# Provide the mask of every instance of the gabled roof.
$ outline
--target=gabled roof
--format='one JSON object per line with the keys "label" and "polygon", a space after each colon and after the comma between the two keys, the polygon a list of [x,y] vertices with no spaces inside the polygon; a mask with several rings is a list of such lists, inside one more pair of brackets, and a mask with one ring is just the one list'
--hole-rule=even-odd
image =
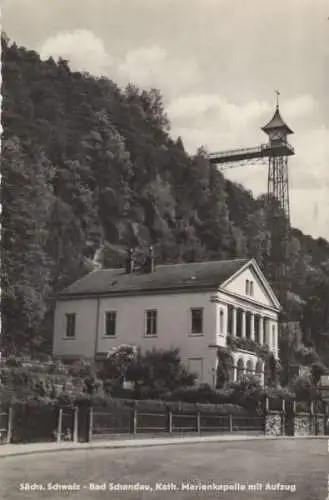
{"label": "gabled roof", "polygon": [[293,134],[293,132],[287,125],[282,118],[280,114],[279,107],[277,106],[274,114],[273,117],[262,129],[265,133],[270,131],[274,129],[278,129],[281,128],[285,129],[286,134]]}
{"label": "gabled roof", "polygon": [[61,292],[58,296],[59,299],[63,298],[104,295],[128,295],[164,291],[210,289],[216,289],[231,276],[233,275],[249,261],[249,259],[237,259],[233,260],[197,262],[156,266],[154,272],[136,271],[128,274],[124,269],[113,269],[97,270],[90,273],[72,284]]}

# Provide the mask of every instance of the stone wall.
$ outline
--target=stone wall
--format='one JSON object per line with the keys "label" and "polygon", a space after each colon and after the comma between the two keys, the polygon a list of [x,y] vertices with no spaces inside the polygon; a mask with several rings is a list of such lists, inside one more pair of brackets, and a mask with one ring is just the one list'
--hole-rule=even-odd
{"label": "stone wall", "polygon": [[265,435],[272,436],[292,435],[296,436],[323,435],[325,434],[325,417],[323,414],[311,415],[308,413],[295,414],[293,418],[291,434],[288,430],[288,426],[284,426],[284,420],[281,412],[277,412],[271,411],[265,415]]}
{"label": "stone wall", "polygon": [[268,413],[265,417],[265,435],[274,436],[281,436],[282,434],[282,417],[280,412],[270,412],[272,413]]}
{"label": "stone wall", "polygon": [[322,414],[317,414],[314,418],[314,434],[316,435],[320,435],[320,436],[325,434],[325,416]]}
{"label": "stone wall", "polygon": [[297,436],[306,436],[311,435],[313,434],[312,429],[312,425],[311,421],[310,416],[309,414],[299,414],[294,416],[294,435]]}

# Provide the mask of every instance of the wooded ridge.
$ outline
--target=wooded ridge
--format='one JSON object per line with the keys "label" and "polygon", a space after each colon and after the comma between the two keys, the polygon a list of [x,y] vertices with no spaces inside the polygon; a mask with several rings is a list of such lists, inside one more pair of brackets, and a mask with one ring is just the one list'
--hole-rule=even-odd
{"label": "wooded ridge", "polygon": [[[96,78],[88,74],[71,71],[67,61],[41,60],[36,52],[16,45],[2,34],[2,123],[3,127],[2,146],[2,350],[7,354],[51,352],[52,323],[55,294],[97,265],[108,267],[123,265],[127,248],[136,247],[138,258],[143,261],[148,245],[154,244],[157,263],[254,257],[262,267],[267,233],[264,195],[256,199],[243,187],[227,180],[208,160],[202,147],[193,157],[186,152],[181,138],[174,140],[170,134],[170,126],[159,89],[143,90],[133,85],[121,89],[107,77]],[[329,362],[329,242],[322,238],[315,239],[294,228],[290,248],[289,278],[291,290],[304,301],[302,326],[305,338],[312,342],[325,362]]]}

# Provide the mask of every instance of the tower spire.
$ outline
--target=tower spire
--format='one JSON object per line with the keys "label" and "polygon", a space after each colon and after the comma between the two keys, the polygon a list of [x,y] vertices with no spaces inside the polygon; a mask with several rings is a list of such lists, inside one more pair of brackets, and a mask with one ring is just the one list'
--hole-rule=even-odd
{"label": "tower spire", "polygon": [[279,100],[280,92],[277,90],[275,90],[276,98],[276,108],[279,109]]}

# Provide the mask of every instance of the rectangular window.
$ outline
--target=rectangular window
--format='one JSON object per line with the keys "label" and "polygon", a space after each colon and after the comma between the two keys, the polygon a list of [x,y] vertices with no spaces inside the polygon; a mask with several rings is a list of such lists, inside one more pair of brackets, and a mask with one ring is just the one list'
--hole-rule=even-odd
{"label": "rectangular window", "polygon": [[203,359],[201,358],[190,358],[189,360],[188,358],[187,368],[189,372],[189,373],[193,373],[197,375],[196,383],[202,383],[203,379]]}
{"label": "rectangular window", "polygon": [[219,326],[220,334],[223,334],[224,332],[224,312],[221,308],[220,310],[219,321]]}
{"label": "rectangular window", "polygon": [[230,304],[228,307],[227,324],[227,332],[231,335],[233,335],[233,308]]}
{"label": "rectangular window", "polygon": [[114,337],[116,334],[116,312],[114,311],[107,311],[105,314],[105,336]]}
{"label": "rectangular window", "polygon": [[146,326],[145,335],[148,336],[156,336],[157,334],[157,311],[155,310],[149,310],[147,311],[146,312]]}
{"label": "rectangular window", "polygon": [[249,280],[246,280],[245,285],[245,291],[246,295],[249,295]]}
{"label": "rectangular window", "polygon": [[66,316],[66,338],[75,338],[76,320],[76,314],[74,313],[67,313]]}
{"label": "rectangular window", "polygon": [[253,281],[250,281],[250,286],[249,284],[250,292],[250,296],[253,296],[254,290],[254,285]]}
{"label": "rectangular window", "polygon": [[202,334],[203,332],[203,309],[201,308],[195,308],[191,309],[191,333],[194,334]]}

